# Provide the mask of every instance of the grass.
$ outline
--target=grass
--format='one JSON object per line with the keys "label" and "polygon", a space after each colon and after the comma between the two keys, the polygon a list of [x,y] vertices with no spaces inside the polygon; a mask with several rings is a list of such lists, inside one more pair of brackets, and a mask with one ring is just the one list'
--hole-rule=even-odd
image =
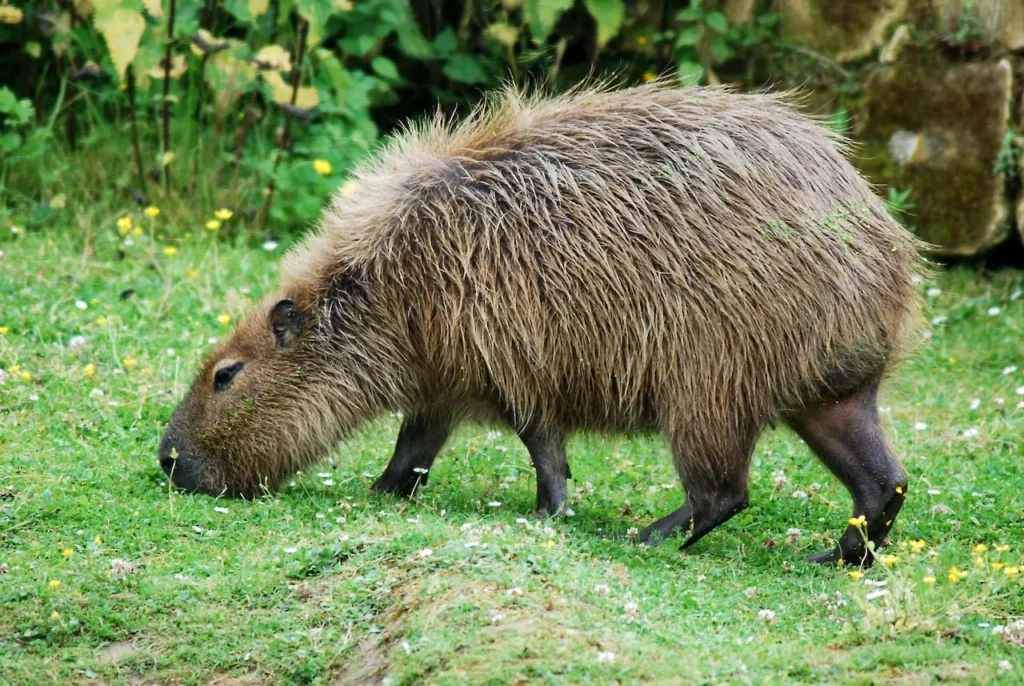
{"label": "grass", "polygon": [[[154,458],[161,430],[201,356],[276,279],[278,255],[241,231],[229,242],[202,228],[202,216],[178,217],[172,234],[166,216],[133,215],[142,235],[119,236],[114,214],[88,209],[47,234],[3,232],[0,248],[0,366],[7,371],[0,400],[0,683],[466,683],[695,682],[1020,683],[1024,662],[1024,574],[1006,574],[1024,562],[1024,296],[1024,272],[980,275],[963,268],[940,273],[928,316],[942,318],[931,339],[884,389],[885,423],[912,476],[910,495],[892,534],[894,563],[858,573],[808,564],[802,557],[830,545],[852,512],[849,496],[790,431],[781,427],[764,435],[752,465],[752,506],[684,554],[672,543],[649,549],[598,537],[596,530],[640,527],[680,505],[682,495],[665,446],[656,438],[578,436],[570,444],[573,516],[545,523],[533,516],[534,479],[525,450],[509,432],[467,425],[452,439],[416,502],[371,496],[367,489],[389,458],[399,419],[383,416],[273,496],[247,503],[171,492]],[[953,566],[967,574],[951,582]]]}

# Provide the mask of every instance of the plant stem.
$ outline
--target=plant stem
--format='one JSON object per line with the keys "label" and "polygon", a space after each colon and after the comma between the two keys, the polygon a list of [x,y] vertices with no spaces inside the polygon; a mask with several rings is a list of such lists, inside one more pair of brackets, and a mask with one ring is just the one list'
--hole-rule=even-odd
{"label": "plant stem", "polygon": [[127,89],[127,93],[129,101],[129,107],[131,127],[131,132],[140,193],[146,195],[146,182],[141,153],[136,111],[136,99],[134,69],[130,64],[126,72]]}
{"label": "plant stem", "polygon": [[[286,119],[278,154],[275,158],[271,178],[266,189],[264,205],[261,214],[260,229],[264,228],[268,222],[275,186],[275,179],[277,168],[281,160],[288,152],[291,146],[290,133],[293,116],[286,112]],[[297,100],[308,25],[305,19],[300,18],[298,24],[298,41],[295,53],[293,57],[292,88],[290,103],[294,108]]]}
{"label": "plant stem", "polygon": [[[162,113],[163,123],[163,154],[165,157],[170,148],[170,105],[169,98],[172,50],[174,38],[174,26],[176,7],[176,0],[169,0],[168,34],[164,62],[163,107]],[[163,167],[165,192],[170,194],[171,184],[171,173],[169,161],[163,158],[161,162]]]}
{"label": "plant stem", "polygon": [[240,164],[243,145],[247,127],[250,122],[252,110],[252,106],[255,100],[256,95],[255,90],[250,96],[241,125],[239,127],[234,155],[234,164],[232,184],[232,197],[234,197],[236,205],[238,204],[237,192]]}

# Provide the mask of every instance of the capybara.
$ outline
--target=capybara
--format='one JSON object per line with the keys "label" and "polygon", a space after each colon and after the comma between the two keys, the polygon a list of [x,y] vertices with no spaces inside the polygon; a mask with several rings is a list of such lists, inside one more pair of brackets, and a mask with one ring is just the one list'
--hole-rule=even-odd
{"label": "capybara", "polygon": [[312,233],[284,259],[281,291],[255,309],[210,355],[169,423],[160,445],[160,463],[177,487],[250,498],[324,455],[362,422],[386,410],[405,413],[393,457],[373,490],[410,495],[421,482],[456,422],[498,421],[514,427],[530,454],[537,476],[537,507],[550,514],[564,507],[569,469],[564,448],[567,432],[660,432],[667,438],[687,497],[682,507],[643,530],[641,541],[688,530],[688,546],[747,506],[750,457],[763,427],[776,420],[788,423],[850,491],[863,527],[849,526],[835,549],[813,556],[817,561],[871,562],[865,539],[881,546],[906,495],[907,477],[880,427],[875,400],[879,382],[912,340],[920,316],[915,274],[920,270],[919,244],[896,222],[845,157],[843,140],[796,110],[787,94],[736,94],[722,88],[678,87],[659,82],[629,89],[582,87],[558,97],[528,96],[507,88],[458,124],[440,116],[405,131],[358,169]]}

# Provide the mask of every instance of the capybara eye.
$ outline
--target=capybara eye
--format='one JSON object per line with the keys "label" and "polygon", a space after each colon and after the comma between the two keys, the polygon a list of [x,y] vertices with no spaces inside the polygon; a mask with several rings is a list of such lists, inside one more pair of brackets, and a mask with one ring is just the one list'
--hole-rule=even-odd
{"label": "capybara eye", "polygon": [[236,375],[241,371],[243,364],[239,362],[223,368],[217,371],[214,378],[214,388],[215,392],[220,392],[227,388]]}

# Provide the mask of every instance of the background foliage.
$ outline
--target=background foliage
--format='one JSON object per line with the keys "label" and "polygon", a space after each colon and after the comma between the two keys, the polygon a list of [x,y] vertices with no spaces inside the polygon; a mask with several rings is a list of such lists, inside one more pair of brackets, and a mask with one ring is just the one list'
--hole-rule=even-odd
{"label": "background foliage", "polygon": [[522,84],[542,81],[557,90],[590,75],[613,74],[623,82],[643,81],[671,68],[684,80],[718,81],[716,70],[726,64],[756,65],[774,38],[777,15],[764,13],[742,27],[732,27],[717,0],[693,0],[670,9],[670,3],[616,0],[357,0],[47,0],[0,8],[0,56],[10,77],[1,91],[0,190],[6,198],[0,219],[32,229],[46,226],[58,212],[73,212],[75,203],[115,202],[130,197],[140,204],[178,202],[194,213],[197,223],[216,208],[229,207],[242,223],[284,232],[309,222],[355,160],[397,124],[435,108],[462,112],[485,91],[506,80]]}

